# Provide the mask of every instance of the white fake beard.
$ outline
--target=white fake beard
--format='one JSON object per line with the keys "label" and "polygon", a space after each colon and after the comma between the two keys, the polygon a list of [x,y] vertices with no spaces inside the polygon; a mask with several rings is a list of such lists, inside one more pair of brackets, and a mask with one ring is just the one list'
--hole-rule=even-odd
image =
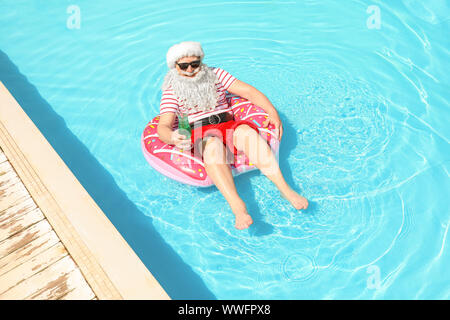
{"label": "white fake beard", "polygon": [[[188,77],[180,75],[176,68],[172,69],[166,74],[162,88],[164,90],[171,86],[176,96],[182,101],[179,102],[183,103],[184,107],[188,113],[194,113],[202,111],[211,111],[215,109],[219,95],[217,91],[216,84],[218,81],[216,74],[206,64],[202,64],[194,77]],[[186,71],[185,74],[189,74]]]}

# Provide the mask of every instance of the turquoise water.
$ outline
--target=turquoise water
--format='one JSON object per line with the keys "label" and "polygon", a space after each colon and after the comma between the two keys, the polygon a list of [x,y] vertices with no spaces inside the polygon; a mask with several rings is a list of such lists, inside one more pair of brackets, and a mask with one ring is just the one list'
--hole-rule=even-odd
{"label": "turquoise water", "polygon": [[[0,67],[1,79],[172,298],[253,299],[450,299],[449,211],[450,131],[450,71],[449,2],[444,0],[420,1],[235,1],[223,3],[211,1],[131,1],[0,1]],[[165,55],[170,45],[183,40],[201,41],[205,52],[205,63],[223,68],[263,92],[278,110],[284,125],[284,133],[280,148],[280,166],[288,182],[311,202],[309,208],[301,213],[293,209],[266,177],[256,171],[236,177],[237,188],[255,222],[249,230],[241,231],[234,229],[234,217],[216,187],[201,189],[180,184],[161,175],[146,164],[140,148],[140,136],[147,122],[158,113],[162,81],[166,72]]]}

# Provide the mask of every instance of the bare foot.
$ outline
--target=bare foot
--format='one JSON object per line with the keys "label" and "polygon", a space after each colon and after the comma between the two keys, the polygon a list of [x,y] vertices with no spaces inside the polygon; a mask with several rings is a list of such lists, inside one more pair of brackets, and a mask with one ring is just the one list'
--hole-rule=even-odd
{"label": "bare foot", "polygon": [[297,209],[298,210],[303,209],[307,209],[307,208],[309,204],[307,199],[297,193],[293,190],[289,188],[288,190],[284,191],[280,191],[281,195],[291,203],[293,207]]}
{"label": "bare foot", "polygon": [[253,221],[250,215],[248,214],[239,214],[237,215],[236,216],[235,227],[240,230],[248,228],[253,222]]}
{"label": "bare foot", "polygon": [[248,228],[253,222],[253,221],[251,217],[247,212],[247,208],[246,210],[245,204],[232,208],[232,210],[235,215],[235,227],[240,230]]}

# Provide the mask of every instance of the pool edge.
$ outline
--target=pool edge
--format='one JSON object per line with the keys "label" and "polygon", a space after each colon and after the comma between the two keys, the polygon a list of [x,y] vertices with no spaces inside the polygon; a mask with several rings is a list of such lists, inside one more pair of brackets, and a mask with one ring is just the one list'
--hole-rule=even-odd
{"label": "pool edge", "polygon": [[34,200],[40,208],[80,269],[83,275],[99,299],[171,299],[168,295],[116,229],[41,133],[0,80],[0,145]]}

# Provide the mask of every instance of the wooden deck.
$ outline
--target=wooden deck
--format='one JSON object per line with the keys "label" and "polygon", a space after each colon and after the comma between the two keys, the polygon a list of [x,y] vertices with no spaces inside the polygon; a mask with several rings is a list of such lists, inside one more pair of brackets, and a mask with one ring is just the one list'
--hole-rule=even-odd
{"label": "wooden deck", "polygon": [[70,299],[84,300],[97,298],[83,276],[80,270],[37,205],[32,198],[1,149],[0,150],[0,300],[45,299],[45,300]]}

